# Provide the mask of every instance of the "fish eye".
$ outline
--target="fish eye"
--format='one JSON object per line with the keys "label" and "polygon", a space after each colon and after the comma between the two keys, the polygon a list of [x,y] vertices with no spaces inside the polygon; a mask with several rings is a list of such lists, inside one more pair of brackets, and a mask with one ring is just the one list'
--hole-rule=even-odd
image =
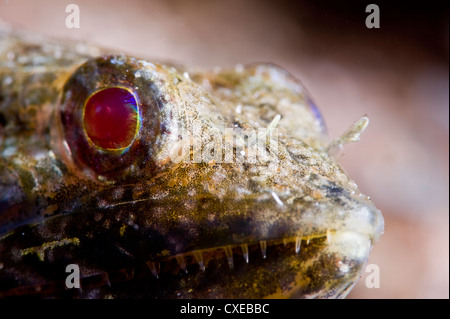
{"label": "fish eye", "polygon": [[129,147],[133,142],[138,134],[140,123],[140,119],[137,100],[134,94],[125,88],[119,87],[111,87],[93,93],[85,102],[83,110],[83,118],[82,120],[85,132],[89,141],[99,148],[107,150],[123,150]]}
{"label": "fish eye", "polygon": [[162,136],[170,125],[171,118],[164,111],[167,100],[160,91],[159,85],[163,80],[140,76],[140,72],[159,75],[143,62],[124,56],[103,56],[90,59],[76,69],[67,80],[63,88],[55,128],[54,140],[56,148],[69,168],[78,174],[99,180],[116,181],[139,177],[141,169],[150,172],[157,171],[155,156],[165,144]]}

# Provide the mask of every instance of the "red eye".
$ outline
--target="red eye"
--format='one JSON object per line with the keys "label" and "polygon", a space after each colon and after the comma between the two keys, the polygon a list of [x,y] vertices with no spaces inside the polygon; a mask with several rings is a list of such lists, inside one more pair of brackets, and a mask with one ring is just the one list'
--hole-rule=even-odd
{"label": "red eye", "polygon": [[124,88],[116,87],[101,90],[89,97],[85,104],[83,121],[85,131],[90,140],[98,147],[106,149],[118,149],[127,148],[133,141],[137,134],[139,123],[139,116],[136,98],[131,92]]}

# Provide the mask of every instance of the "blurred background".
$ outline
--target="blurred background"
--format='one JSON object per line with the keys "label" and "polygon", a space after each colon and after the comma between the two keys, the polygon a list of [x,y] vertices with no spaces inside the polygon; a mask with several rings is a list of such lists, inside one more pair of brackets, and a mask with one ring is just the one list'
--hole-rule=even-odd
{"label": "blurred background", "polygon": [[[380,271],[380,288],[366,288],[364,274],[348,298],[449,298],[449,15],[448,2],[426,1],[344,1],[310,1],[262,0],[194,1],[180,0],[128,1],[50,0],[33,1],[17,0],[0,0],[0,24],[58,38],[87,41],[100,46],[147,58],[153,58],[202,67],[229,66],[254,62],[273,62],[285,68],[302,81],[318,103],[332,139],[338,136],[365,113],[370,117],[370,124],[359,142],[346,145],[340,157],[341,164],[365,194],[369,195],[385,217],[385,233],[374,247],[369,263],[378,264]],[[80,9],[80,29],[66,29],[66,5],[76,3]],[[365,24],[368,3],[378,4],[380,11],[380,29],[368,29]]]}

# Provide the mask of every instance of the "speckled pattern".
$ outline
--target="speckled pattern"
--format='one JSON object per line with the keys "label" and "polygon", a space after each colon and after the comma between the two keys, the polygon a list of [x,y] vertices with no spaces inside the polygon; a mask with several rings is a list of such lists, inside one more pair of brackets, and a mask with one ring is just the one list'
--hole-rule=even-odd
{"label": "speckled pattern", "polygon": [[[33,295],[44,297],[119,298],[242,298],[283,297],[306,298],[345,297],[357,280],[368,258],[371,247],[383,233],[384,223],[380,212],[346,175],[328,150],[329,145],[335,146],[357,137],[363,128],[356,125],[342,139],[330,144],[323,121],[311,98],[301,84],[283,69],[270,64],[239,65],[232,69],[197,70],[107,53],[89,46],[58,43],[0,32],[0,225],[0,296]],[[136,139],[127,150],[118,152],[99,149],[87,141],[82,122],[84,101],[95,91],[114,86],[126,87],[137,95],[142,123]],[[69,263],[80,266],[82,290],[64,288],[65,268]]]}

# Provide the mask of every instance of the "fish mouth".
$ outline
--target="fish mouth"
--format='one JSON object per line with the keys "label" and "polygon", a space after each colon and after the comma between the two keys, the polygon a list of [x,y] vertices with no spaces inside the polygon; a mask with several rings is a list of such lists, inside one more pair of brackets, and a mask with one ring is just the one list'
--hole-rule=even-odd
{"label": "fish mouth", "polygon": [[[1,258],[0,281],[5,289],[0,291],[0,297],[32,295],[47,298],[255,298],[317,298],[345,297],[359,277],[373,244],[383,227],[381,215],[375,208],[368,209],[364,204],[353,213],[347,213],[344,219],[351,223],[340,223],[329,217],[320,219],[316,212],[310,212],[315,218],[310,220],[307,211],[299,215],[291,207],[280,212],[284,218],[276,218],[271,222],[267,222],[267,215],[254,210],[237,214],[231,219],[224,218],[212,221],[207,215],[194,226],[185,220],[164,219],[153,210],[139,215],[142,220],[129,218],[136,215],[138,204],[133,211],[126,207],[108,207],[88,214],[84,211],[50,218],[39,224],[23,226],[0,240],[0,254]],[[80,270],[80,289],[67,289],[66,280],[68,274],[65,270],[68,264],[76,264]],[[153,219],[158,226],[148,221]],[[318,229],[318,222],[324,227]],[[329,223],[337,228],[327,227]]]}
{"label": "fish mouth", "polygon": [[[90,275],[81,277],[79,289],[67,289],[65,282],[56,280],[11,288],[0,292],[1,297],[28,296],[67,298],[236,298],[282,298],[345,297],[351,287],[356,281],[370,249],[370,243],[366,241],[363,250],[358,258],[350,260],[348,256],[343,256],[329,249],[338,233],[327,233],[301,237],[301,236],[196,250],[139,263],[126,267],[99,272],[95,271]],[[362,236],[353,234],[352,240]],[[56,246],[51,253],[58,254]],[[46,263],[47,258],[43,257],[42,263]]]}

